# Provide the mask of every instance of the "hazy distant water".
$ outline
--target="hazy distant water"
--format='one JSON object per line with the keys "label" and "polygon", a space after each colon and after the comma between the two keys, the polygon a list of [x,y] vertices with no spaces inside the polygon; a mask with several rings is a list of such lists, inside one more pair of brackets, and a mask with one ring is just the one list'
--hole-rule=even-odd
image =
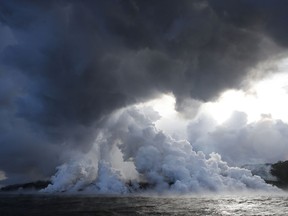
{"label": "hazy distant water", "polygon": [[226,196],[179,197],[107,197],[85,196],[50,196],[28,195],[6,195],[2,194],[0,197],[0,216],[6,216],[15,215],[19,216],[23,215],[32,216],[44,216],[48,215],[55,216],[61,215],[65,216],[88,215],[164,215],[210,215],[241,215],[245,216],[254,215],[288,215],[288,195],[274,196],[263,195],[237,196],[228,195]]}

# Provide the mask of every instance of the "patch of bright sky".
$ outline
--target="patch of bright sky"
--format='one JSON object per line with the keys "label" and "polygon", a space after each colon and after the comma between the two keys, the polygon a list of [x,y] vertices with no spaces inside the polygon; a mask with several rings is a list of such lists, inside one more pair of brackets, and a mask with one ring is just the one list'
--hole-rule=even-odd
{"label": "patch of bright sky", "polygon": [[288,84],[288,73],[281,73],[270,76],[263,80],[257,83],[250,89],[246,92],[239,90],[231,90],[224,92],[218,100],[214,102],[205,103],[202,107],[202,112],[207,112],[220,124],[226,121],[231,115],[234,111],[238,111],[246,113],[248,118],[248,123],[257,121],[263,118],[263,116],[268,117],[275,119],[280,119],[288,123],[288,94],[287,90]]}
{"label": "patch of bright sky", "polygon": [[[210,115],[219,125],[227,121],[234,111],[238,111],[246,113],[248,122],[247,123],[255,122],[264,118],[280,119],[285,122],[288,122],[288,60],[280,62],[277,66],[279,72],[270,75],[254,84],[249,90],[229,90],[223,93],[216,101],[212,102],[203,103],[200,108],[198,114]],[[177,137],[186,137],[186,128],[188,124],[194,117],[191,119],[183,118],[175,109],[176,100],[173,94],[163,94],[162,96],[142,104],[143,105],[151,107],[160,114],[161,119],[155,122],[156,127],[168,133]]]}
{"label": "patch of bright sky", "polygon": [[171,94],[163,94],[162,96],[158,98],[145,103],[146,106],[151,106],[156,111],[164,118],[173,118],[177,113],[177,111],[175,109],[175,102],[176,104],[175,97]]}
{"label": "patch of bright sky", "polygon": [[155,122],[155,126],[159,129],[162,130],[173,137],[179,139],[188,137],[186,135],[186,130],[188,122],[187,120],[180,116],[180,115],[175,109],[176,100],[173,94],[163,94],[161,97],[157,98],[146,103],[145,102],[145,106],[151,106],[154,110],[158,112],[161,117],[162,118]]}

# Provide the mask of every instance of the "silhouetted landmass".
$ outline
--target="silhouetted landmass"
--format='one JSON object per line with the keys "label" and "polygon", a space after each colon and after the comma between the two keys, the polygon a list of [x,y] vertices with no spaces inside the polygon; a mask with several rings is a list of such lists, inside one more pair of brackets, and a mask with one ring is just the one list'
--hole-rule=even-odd
{"label": "silhouetted landmass", "polygon": [[[26,183],[20,184],[16,184],[10,185],[0,188],[0,191],[3,192],[14,192],[22,190],[26,191],[35,190],[37,191],[46,188],[50,183],[51,185],[51,181],[46,181],[38,180],[40,181]],[[139,191],[153,188],[154,185],[150,184],[146,182],[136,182],[128,181],[126,184],[126,185],[128,189],[131,189],[131,191],[135,191],[139,190]],[[81,191],[80,189],[79,191]],[[65,192],[64,190],[63,192]]]}
{"label": "silhouetted landmass", "polygon": [[276,186],[282,189],[287,190],[288,188],[288,161],[280,161],[278,162],[273,164],[269,163],[261,164],[247,164],[242,166],[242,168],[249,169],[252,173],[253,175],[257,175],[264,179],[266,183]]}
{"label": "silhouetted landmass", "polygon": [[280,161],[271,165],[271,171],[270,171],[273,176],[277,177],[277,181],[267,182],[272,184],[283,189],[288,189],[288,161]]}
{"label": "silhouetted landmass", "polygon": [[[266,183],[271,184],[283,189],[288,189],[288,161],[280,161],[274,164],[261,164],[263,165],[258,164],[256,169],[252,169],[252,165],[247,165],[243,166],[243,168],[250,169],[253,175],[260,175],[265,181]],[[40,181],[26,183],[22,184],[18,184],[10,185],[0,188],[0,191],[5,192],[12,192],[22,190],[35,190],[37,191],[46,188],[52,182],[48,181],[44,181],[38,180]],[[126,185],[131,191],[144,190],[152,189],[154,185],[150,184],[146,182],[137,182],[127,181]],[[272,176],[273,176],[277,178],[274,180],[264,178],[268,177],[264,175],[265,173],[265,167],[268,167],[271,166],[270,172]],[[173,184],[174,183],[169,183],[169,185]],[[261,175],[262,172],[263,175]]]}
{"label": "silhouetted landmass", "polygon": [[43,181],[39,180],[41,181],[32,182],[21,184],[15,184],[6,186],[1,188],[0,191],[7,192],[9,192],[21,190],[40,190],[46,188],[52,182],[48,181]]}

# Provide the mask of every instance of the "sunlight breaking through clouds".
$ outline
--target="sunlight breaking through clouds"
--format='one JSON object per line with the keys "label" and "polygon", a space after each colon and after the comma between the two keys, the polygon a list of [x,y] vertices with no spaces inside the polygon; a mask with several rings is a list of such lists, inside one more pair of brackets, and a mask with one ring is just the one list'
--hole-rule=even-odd
{"label": "sunlight breaking through clouds", "polygon": [[247,114],[248,122],[249,123],[261,120],[263,118],[267,118],[280,119],[287,122],[288,120],[287,109],[288,111],[288,94],[287,90],[288,82],[288,73],[280,73],[267,78],[257,83],[253,86],[247,91],[239,90],[229,90],[223,93],[219,99],[215,102],[210,102],[203,105],[203,112],[208,112],[216,120],[218,124],[224,123],[231,115],[234,111],[238,111],[243,112]]}
{"label": "sunlight breaking through clouds", "polygon": [[[165,0],[149,1],[138,0],[128,1],[79,1],[75,0],[45,1],[2,0],[0,4],[0,146],[0,178],[8,178],[0,181],[4,185],[25,181],[35,181],[54,177],[53,184],[62,189],[63,184],[77,190],[92,183],[106,191],[112,189],[113,184],[121,185],[136,176],[141,180],[169,189],[176,188],[183,191],[212,188],[222,190],[221,182],[229,188],[240,184],[240,188],[252,187],[256,180],[249,171],[239,167],[245,162],[271,162],[287,158],[288,122],[287,70],[288,62],[283,57],[287,55],[288,33],[284,20],[287,16],[287,1],[247,1],[237,1],[223,0],[169,1]],[[259,180],[262,186],[267,187],[263,181]],[[213,172],[215,178],[210,178]]]}

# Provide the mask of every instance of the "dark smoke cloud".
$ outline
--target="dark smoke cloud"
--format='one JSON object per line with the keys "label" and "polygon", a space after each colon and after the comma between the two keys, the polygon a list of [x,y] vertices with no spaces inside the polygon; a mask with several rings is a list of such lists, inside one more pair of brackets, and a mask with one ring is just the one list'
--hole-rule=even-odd
{"label": "dark smoke cloud", "polygon": [[280,0],[276,2],[272,0],[255,1],[243,0],[231,0],[233,1],[225,0],[209,0],[216,13],[219,15],[219,18],[240,28],[247,28],[255,30],[255,31],[260,30],[264,32],[275,40],[279,44],[283,46],[288,46],[288,33],[286,28],[286,24],[288,20],[287,10],[288,6],[288,2],[284,0]]}
{"label": "dark smoke cloud", "polygon": [[[172,92],[177,99],[177,108],[181,111],[186,98],[209,100],[215,98],[219,93],[228,88],[239,88],[251,68],[272,54],[273,43],[269,38],[279,46],[286,45],[285,21],[288,16],[284,12],[288,5],[283,1],[233,1],[149,0],[61,1],[2,0],[0,4],[0,149],[0,169],[4,170],[10,179],[22,174],[29,178],[37,178],[51,175],[56,165],[65,160],[64,155],[72,149],[87,151],[94,139],[98,126],[103,118],[113,110],[154,97],[161,93]],[[271,53],[264,50],[268,47]]]}

